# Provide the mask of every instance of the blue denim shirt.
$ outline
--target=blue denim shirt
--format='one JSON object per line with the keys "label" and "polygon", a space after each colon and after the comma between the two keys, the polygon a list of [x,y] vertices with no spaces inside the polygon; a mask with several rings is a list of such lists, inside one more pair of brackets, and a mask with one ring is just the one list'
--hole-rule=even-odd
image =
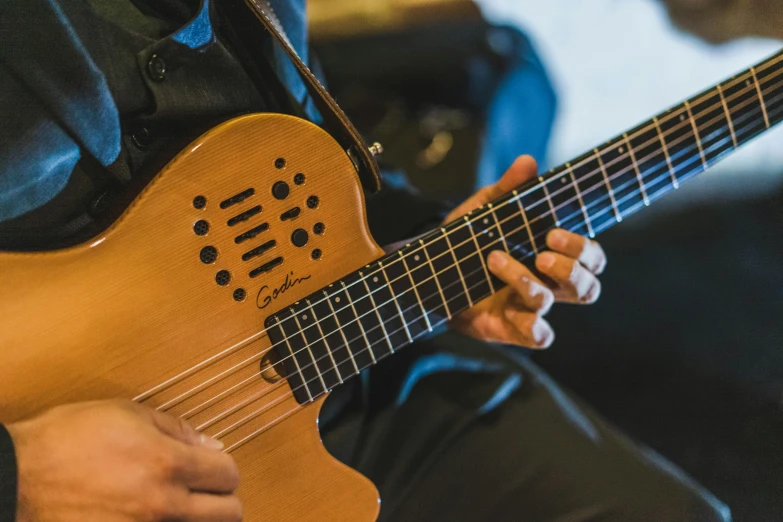
{"label": "blue denim shirt", "polygon": [[[68,11],[73,5],[55,0],[3,0],[0,4],[0,142],[0,221],[15,217],[44,204],[63,189],[84,150],[105,165],[111,164],[120,153],[121,137],[119,112],[103,74],[84,47],[69,20]],[[305,0],[270,0],[290,39],[304,60],[308,59]],[[205,45],[213,40],[213,29],[209,14],[209,0],[203,0],[195,17],[175,33],[174,40],[194,48]],[[302,102],[306,96],[306,88],[281,50],[276,56],[275,67],[293,95]],[[51,45],[57,46],[57,53],[51,53]],[[37,39],[35,35],[47,35]]]}

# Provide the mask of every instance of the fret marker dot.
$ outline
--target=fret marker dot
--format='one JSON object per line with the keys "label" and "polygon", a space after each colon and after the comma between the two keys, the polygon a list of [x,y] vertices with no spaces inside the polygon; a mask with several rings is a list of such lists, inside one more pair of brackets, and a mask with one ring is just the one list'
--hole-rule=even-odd
{"label": "fret marker dot", "polygon": [[568,180],[564,177],[562,177],[560,178],[561,184],[565,184],[567,181]]}
{"label": "fret marker dot", "polygon": [[487,218],[486,217],[483,221],[483,222],[485,225],[489,224],[489,219]]}
{"label": "fret marker dot", "polygon": [[303,320],[307,320],[308,318],[308,317],[305,313],[302,317]]}
{"label": "fret marker dot", "polygon": [[337,303],[341,302],[340,301],[340,297],[337,297],[333,300]]}
{"label": "fret marker dot", "polygon": [[420,260],[420,256],[419,255],[415,255],[417,256],[414,256],[414,260],[418,262]]}
{"label": "fret marker dot", "polygon": [[623,153],[625,152],[624,147],[619,147],[618,150],[619,153]]}
{"label": "fret marker dot", "polygon": [[685,114],[681,114],[680,117],[680,121],[684,121],[686,117]]}
{"label": "fret marker dot", "polygon": [[750,86],[752,82],[751,81],[749,78],[748,80],[746,80],[745,84],[746,86]]}
{"label": "fret marker dot", "polygon": [[380,279],[376,276],[374,277],[373,278],[373,282],[377,283],[379,280]]}
{"label": "fret marker dot", "polygon": [[489,232],[488,235],[490,238],[494,237],[494,233],[493,232]]}

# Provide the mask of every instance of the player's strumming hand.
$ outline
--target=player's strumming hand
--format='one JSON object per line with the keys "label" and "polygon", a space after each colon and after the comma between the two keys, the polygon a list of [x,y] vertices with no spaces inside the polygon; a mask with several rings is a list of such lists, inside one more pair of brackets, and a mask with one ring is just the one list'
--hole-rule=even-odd
{"label": "player's strumming hand", "polygon": [[[555,301],[590,304],[599,298],[601,287],[597,277],[605,268],[606,258],[602,249],[596,242],[558,228],[547,235],[546,244],[551,251],[541,253],[536,260],[536,268],[555,282],[554,286],[547,286],[527,268],[502,250],[491,252],[487,266],[495,275],[506,283],[507,287],[472,308],[453,318],[452,325],[455,329],[482,340],[499,342],[534,348],[547,348],[554,342],[554,331],[544,318]],[[512,190],[537,175],[537,165],[531,157],[525,156],[518,159],[505,175],[495,184],[482,189],[452,212],[445,221],[451,221]]]}
{"label": "player's strumming hand", "polygon": [[242,511],[238,498],[233,495],[239,480],[238,469],[230,456],[221,452],[219,443],[196,432],[184,421],[127,401],[106,401],[67,405],[55,408],[33,419],[8,426],[16,449],[19,474],[18,521],[97,522],[176,521],[241,521]]}

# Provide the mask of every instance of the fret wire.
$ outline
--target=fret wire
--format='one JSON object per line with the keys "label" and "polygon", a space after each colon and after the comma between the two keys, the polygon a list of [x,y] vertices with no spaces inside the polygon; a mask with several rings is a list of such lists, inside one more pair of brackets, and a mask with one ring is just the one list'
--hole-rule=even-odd
{"label": "fret wire", "polygon": [[401,321],[403,325],[406,335],[408,338],[409,342],[413,342],[409,329],[409,327],[405,318],[399,305],[398,299],[383,267],[383,263],[379,261],[378,265],[386,283],[388,289],[399,315]]}
{"label": "fret wire", "polygon": [[479,259],[483,269],[486,278],[489,284],[490,289],[494,291],[494,286],[485,262],[482,250],[475,235],[475,233],[471,222],[469,216],[465,216],[465,220],[478,253]]}
{"label": "fret wire", "polygon": [[763,94],[757,76],[755,67],[751,67],[750,69],[755,85],[765,122],[767,129],[771,127],[769,118]]}
{"label": "fret wire", "polygon": [[647,194],[646,189],[637,160],[635,154],[634,150],[631,144],[627,133],[623,133],[623,137],[634,167],[639,184],[645,206],[649,206],[650,202]]}
{"label": "fret wire", "polygon": [[[313,353],[311,348],[311,344],[307,340],[303,333],[302,334],[303,330],[300,323],[296,313],[294,309],[290,308],[291,313],[292,313],[296,323],[299,332],[303,339],[306,348],[310,357],[313,362],[314,370],[317,374],[320,380],[324,390],[330,389],[327,387],[322,374],[317,364]],[[331,357],[330,349],[329,351],[327,347],[327,352],[329,352]],[[335,367],[335,371],[337,371],[336,366]]]}
{"label": "fret wire", "polygon": [[739,147],[733,124],[731,115],[721,84],[717,84],[717,90],[720,96],[721,102],[727,119],[730,132],[734,146],[735,148]]}
{"label": "fret wire", "polygon": [[[339,319],[339,318],[335,312],[328,294],[324,289],[323,294],[327,297],[326,300],[332,315],[338,328],[337,328],[343,340],[350,359],[356,373],[359,373],[359,369],[347,339],[343,330],[343,327]],[[319,325],[319,330],[323,336],[323,334]],[[356,322],[360,324],[360,320]],[[313,312],[315,317],[314,309]],[[346,295],[347,297],[347,290]],[[366,342],[366,336],[365,339]]]}
{"label": "fret wire", "polygon": [[526,228],[533,250],[536,255],[539,253],[537,245],[533,237],[531,228],[528,219],[527,214],[520,200],[518,190],[513,190],[513,196],[518,206]]}
{"label": "fret wire", "polygon": [[[354,305],[352,298],[351,298],[344,281],[341,280],[340,282],[353,313],[356,318],[356,322],[358,325],[366,344],[367,344],[373,363],[376,363],[375,355],[372,349],[370,349],[371,345],[361,322],[360,317]],[[329,305],[333,312],[334,312],[330,299],[326,299],[329,301]],[[357,366],[357,373],[359,370]]]}
{"label": "fret wire", "polygon": [[[518,191],[514,191],[515,196],[518,196]],[[629,147],[629,150],[632,154],[633,149]],[[623,134],[626,139],[627,141],[627,134]],[[452,250],[452,257],[454,257],[454,254]],[[464,287],[464,281],[462,281],[463,285]],[[449,243],[450,245],[450,241],[448,241]],[[518,199],[517,202],[519,203]],[[634,158],[633,158],[634,160],[636,159]],[[635,167],[637,166],[635,165],[634,165]],[[461,270],[460,271],[461,273]]]}
{"label": "fret wire", "polygon": [[505,250],[510,256],[510,251],[504,234],[501,228],[496,214],[493,207],[493,203],[488,203],[489,212],[492,216],[500,238],[502,241]]}
{"label": "fret wire", "polygon": [[541,188],[542,186],[547,201],[549,205],[550,209],[556,225],[558,227],[560,226],[560,222],[553,205],[547,186],[543,177],[538,178]]}
{"label": "fret wire", "polygon": [[[667,189],[662,189],[664,190],[655,191],[657,192],[653,195],[656,199],[665,193]],[[607,225],[603,224],[605,225],[601,225],[601,230],[605,229]],[[615,220],[609,220],[609,223],[613,222]],[[569,216],[569,220],[570,218],[572,216]],[[690,171],[693,172],[693,171],[694,170]]]}
{"label": "fret wire", "polygon": [[[656,192],[656,196],[658,196],[661,191],[657,191],[659,192]],[[515,192],[515,195],[519,194],[518,193],[517,191],[513,191]],[[463,285],[464,287],[464,281],[461,281]],[[477,254],[472,254],[471,256],[472,258],[472,255],[476,255]],[[428,258],[429,258],[428,252],[427,254]],[[569,220],[571,216],[569,216]],[[446,231],[444,230],[442,229],[442,231]],[[451,244],[449,240],[449,244]],[[452,251],[452,255],[453,257],[453,253]],[[535,242],[535,240],[532,241]],[[470,241],[469,239],[468,241]],[[448,241],[448,238],[447,239]]]}
{"label": "fret wire", "polygon": [[566,167],[571,180],[571,182],[576,193],[581,210],[591,238],[595,238],[595,234],[586,208],[580,191],[577,185],[573,170],[570,163],[566,163]]}
{"label": "fret wire", "polygon": [[[362,272],[359,272],[359,276],[361,277],[368,294],[370,298],[373,309],[382,329],[382,331],[389,347],[391,352],[394,353],[395,351],[385,327],[385,324],[379,313],[379,309],[371,292],[367,283],[367,281]],[[405,324],[404,318],[402,323]]]}
{"label": "fret wire", "polygon": [[693,130],[696,141],[701,158],[705,169],[708,168],[706,157],[704,153],[697,125],[693,116],[691,108],[689,101],[685,101],[684,105],[686,108]]}
{"label": "fret wire", "polygon": [[[310,391],[308,384],[309,381],[305,381],[306,378],[300,366],[296,356],[290,344],[289,339],[284,330],[277,315],[275,315],[275,321],[284,339],[286,345],[296,367],[297,371],[301,378],[304,387],[308,397],[311,403],[313,401],[313,397]],[[320,377],[320,372],[317,372],[319,375]]]}
{"label": "fret wire", "polygon": [[[654,117],[653,119],[662,147],[666,160],[672,182],[674,189],[679,189],[679,182],[676,177],[674,168],[668,148],[668,146],[665,141],[663,132],[660,126],[660,123],[657,117]],[[647,200],[646,194],[645,199]]]}
{"label": "fret wire", "polygon": [[[340,384],[342,384],[344,381],[340,372],[338,366],[334,357],[331,349],[321,327],[315,311],[310,302],[309,299],[304,300],[310,308],[313,318],[323,342],[330,359],[334,368]],[[350,351],[346,344],[346,348],[350,356]],[[338,322],[335,315],[335,319],[339,327],[339,320]],[[353,361],[353,357],[351,354],[351,358]]]}
{"label": "fret wire", "polygon": [[452,244],[445,228],[442,228],[441,231],[446,240],[450,252],[453,259],[459,275],[462,285],[470,307],[473,307],[473,302],[468,291],[462,271],[453,249],[453,245]]}
{"label": "fret wire", "polygon": [[602,158],[600,153],[597,147],[594,152],[598,160],[600,168],[604,178],[605,184],[606,184],[611,203],[614,209],[617,222],[622,222],[623,218],[619,210],[616,200],[615,196],[614,191],[610,183],[608,175]]}
{"label": "fret wire", "polygon": [[423,239],[418,240],[421,244],[426,258],[431,270],[442,301],[446,309],[448,319],[450,320],[452,317],[451,311],[444,293],[439,280],[437,276],[438,274],[431,260],[425,244]]}
{"label": "fret wire", "polygon": [[407,274],[422,312],[429,331],[431,332],[432,328],[426,308],[424,306],[418,290],[418,285],[414,281],[411,272],[404,255],[400,249],[398,252],[400,255]]}

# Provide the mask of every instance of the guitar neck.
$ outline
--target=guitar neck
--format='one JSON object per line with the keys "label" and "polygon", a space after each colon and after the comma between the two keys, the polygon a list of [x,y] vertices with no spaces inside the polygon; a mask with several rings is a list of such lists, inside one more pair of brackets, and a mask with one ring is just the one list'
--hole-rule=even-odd
{"label": "guitar neck", "polygon": [[485,260],[492,250],[504,250],[519,260],[529,264],[545,247],[546,233],[560,227],[592,238],[662,197],[783,120],[783,52],[662,113],[648,121],[457,220],[427,234],[420,239],[333,284],[295,306],[269,318],[267,325],[298,401],[308,403],[350,377],[445,324],[449,319],[502,288],[504,284],[490,273]]}

